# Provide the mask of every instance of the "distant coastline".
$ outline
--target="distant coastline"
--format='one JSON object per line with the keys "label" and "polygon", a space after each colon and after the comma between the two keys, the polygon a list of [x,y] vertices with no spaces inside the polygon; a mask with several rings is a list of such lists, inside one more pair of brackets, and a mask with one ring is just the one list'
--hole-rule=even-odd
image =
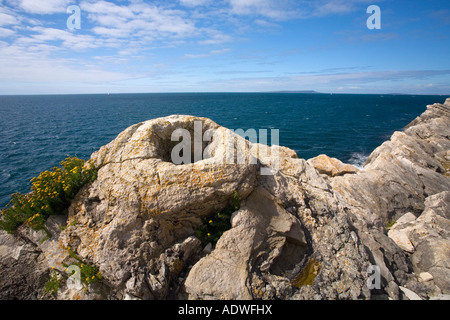
{"label": "distant coastline", "polygon": [[[306,94],[323,94],[327,95],[334,94],[358,95],[378,95],[399,96],[423,96],[421,95],[427,96],[431,94],[413,93],[363,93],[359,93],[337,92],[320,92],[313,90],[279,90],[277,91],[265,91],[260,93],[285,93]],[[437,96],[450,96],[450,94],[434,94]]]}
{"label": "distant coastline", "polygon": [[327,93],[318,92],[314,90],[281,90],[279,91],[267,91],[263,93],[296,93],[313,94],[329,94]]}

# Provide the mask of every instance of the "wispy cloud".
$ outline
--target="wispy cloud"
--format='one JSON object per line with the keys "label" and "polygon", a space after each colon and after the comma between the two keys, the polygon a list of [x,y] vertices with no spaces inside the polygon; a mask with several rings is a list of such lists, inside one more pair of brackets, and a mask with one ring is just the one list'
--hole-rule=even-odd
{"label": "wispy cloud", "polygon": [[[352,91],[361,89],[367,92],[377,92],[377,88],[384,92],[392,92],[392,82],[403,82],[407,83],[412,80],[417,80],[426,81],[437,76],[446,76],[450,75],[450,70],[405,70],[403,71],[368,71],[364,72],[316,73],[284,76],[248,77],[238,77],[223,79],[217,79],[214,83],[210,83],[210,86],[215,86],[232,91],[255,91],[278,90],[308,90],[312,89],[319,90],[326,92],[340,91],[347,89]],[[426,88],[426,83],[421,85],[421,88]],[[427,88],[436,88],[439,86],[434,85]],[[371,90],[367,90],[369,84]],[[413,88],[410,84],[407,88]],[[440,85],[441,89],[446,86]],[[450,87],[447,83],[446,87]]]}
{"label": "wispy cloud", "polygon": [[189,37],[196,34],[197,30],[193,22],[186,18],[183,11],[168,9],[145,3],[132,3],[128,5],[119,5],[106,1],[83,1],[80,5],[83,11],[88,13],[88,17],[96,26],[91,30],[95,33],[101,36],[116,38],[138,38],[150,40],[168,38],[166,37],[177,38]]}
{"label": "wispy cloud", "polygon": [[299,8],[294,1],[286,0],[228,0],[229,4],[231,8],[231,12],[234,14],[242,15],[261,16],[277,20],[284,20],[292,18],[299,14]]}
{"label": "wispy cloud", "polygon": [[212,50],[207,53],[195,54],[186,54],[185,53],[184,58],[191,59],[205,58],[209,57],[223,54],[228,52],[231,51],[230,49],[226,48],[218,50]]}
{"label": "wispy cloud", "polygon": [[8,12],[9,11],[5,8],[1,8],[0,6],[0,26],[17,25],[19,22],[17,18],[15,16]]}
{"label": "wispy cloud", "polygon": [[73,1],[69,0],[20,0],[16,1],[11,0],[7,1],[7,2],[24,11],[28,13],[37,14],[48,14],[61,13],[66,12],[67,6]]}
{"label": "wispy cloud", "polygon": [[347,14],[374,2],[371,0],[323,0],[305,1],[283,0],[227,0],[231,8],[232,14],[255,16],[261,16],[266,18],[280,21],[292,19],[304,19],[314,17],[321,17],[339,14]]}
{"label": "wispy cloud", "polygon": [[180,0],[180,3],[185,6],[190,7],[203,6],[211,3],[212,0]]}
{"label": "wispy cloud", "polygon": [[310,10],[309,15],[314,16],[326,16],[338,14],[346,14],[352,12],[369,4],[373,4],[373,0],[320,0],[318,1],[312,1],[310,4]]}
{"label": "wispy cloud", "polygon": [[46,47],[33,47],[40,50],[31,50],[24,52],[22,47],[15,45],[10,46],[0,46],[0,79],[4,80],[21,82],[62,83],[70,83],[83,82],[92,83],[110,81],[116,81],[130,78],[129,74],[118,72],[112,72],[106,71],[85,62],[79,59],[58,57],[51,56],[48,52],[54,52],[54,48]]}

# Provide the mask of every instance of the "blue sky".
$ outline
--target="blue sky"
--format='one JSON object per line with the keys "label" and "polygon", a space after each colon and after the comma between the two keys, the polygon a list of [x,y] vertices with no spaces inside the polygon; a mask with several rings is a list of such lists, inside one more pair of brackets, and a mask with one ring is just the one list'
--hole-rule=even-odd
{"label": "blue sky", "polygon": [[[406,1],[327,0],[309,1],[277,0],[181,0],[163,1],[117,0],[94,1],[90,0],[0,0],[0,94],[102,93],[137,92],[248,92],[287,90],[310,90],[339,93],[383,93],[450,94],[450,4],[448,0]],[[366,11],[370,5],[377,5],[381,10],[381,29],[368,29],[366,23],[370,15]],[[71,4],[80,7],[81,29],[67,28],[67,19],[72,15],[66,11]]]}

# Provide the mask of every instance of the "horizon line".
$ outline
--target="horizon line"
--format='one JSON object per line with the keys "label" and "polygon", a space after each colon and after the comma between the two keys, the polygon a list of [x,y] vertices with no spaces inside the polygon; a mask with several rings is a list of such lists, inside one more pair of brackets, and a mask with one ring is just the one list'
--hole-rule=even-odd
{"label": "horizon line", "polygon": [[113,95],[132,94],[218,94],[218,93],[222,94],[226,93],[235,94],[233,93],[242,94],[268,93],[271,94],[311,94],[334,95],[340,95],[344,94],[353,95],[383,95],[402,96],[400,95],[414,96],[418,95],[423,96],[449,96],[450,98],[450,93],[445,94],[441,93],[437,93],[433,94],[429,93],[361,93],[339,92],[320,92],[313,90],[276,90],[272,91],[193,91],[155,92],[107,92],[85,93],[24,93],[0,94],[0,96],[49,96],[76,95],[105,95],[109,96]]}

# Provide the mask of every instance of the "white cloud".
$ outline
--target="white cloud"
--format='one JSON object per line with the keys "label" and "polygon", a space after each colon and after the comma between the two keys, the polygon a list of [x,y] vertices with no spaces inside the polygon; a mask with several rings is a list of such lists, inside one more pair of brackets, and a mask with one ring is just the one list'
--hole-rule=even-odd
{"label": "white cloud", "polygon": [[[418,92],[435,87],[425,87],[429,82],[428,80],[425,85],[420,85],[420,81],[425,81],[432,78],[441,76],[450,75],[450,70],[407,70],[403,71],[385,71],[329,73],[287,76],[247,77],[238,77],[218,79],[208,82],[208,88],[212,90],[217,88],[223,91],[262,91],[285,90],[314,90],[326,92],[332,92],[336,90],[347,90],[350,92],[359,91],[366,92],[392,92],[392,87],[391,80],[396,82],[396,88],[401,88],[403,83],[406,90],[412,90],[411,81],[419,81]],[[443,89],[442,85],[437,89]]]}
{"label": "white cloud", "polygon": [[185,6],[190,7],[203,6],[210,3],[210,0],[180,0],[180,4]]}
{"label": "white cloud", "polygon": [[92,29],[94,33],[105,37],[120,38],[140,38],[145,40],[190,37],[198,33],[194,23],[185,17],[185,13],[183,11],[168,9],[141,2],[127,5],[119,5],[106,1],[93,2],[85,1],[80,4],[82,11],[88,13],[88,17],[96,26]]}
{"label": "white cloud", "polygon": [[19,23],[18,22],[17,18],[12,15],[2,12],[0,7],[0,26],[14,25]]}
{"label": "white cloud", "polygon": [[18,0],[13,2],[16,3],[16,6],[28,13],[37,14],[50,14],[66,12],[67,8],[72,1],[73,0]]}
{"label": "white cloud", "polygon": [[257,19],[253,22],[258,25],[262,27],[265,27],[273,29],[274,28],[278,28],[282,27],[278,24],[261,19]]}
{"label": "white cloud", "polygon": [[210,52],[201,54],[186,54],[185,53],[184,58],[190,59],[205,58],[209,57],[226,53],[232,50],[225,48],[223,49],[217,50],[211,50]]}
{"label": "white cloud", "polygon": [[[374,0],[322,0],[318,1],[314,1],[311,7],[311,16],[323,16],[338,15],[350,13],[356,10],[365,10],[369,5],[374,4]],[[379,0],[377,3],[384,1],[385,0]]]}
{"label": "white cloud", "polygon": [[54,45],[53,48],[58,48],[58,51],[65,49],[66,50],[73,50],[78,51],[102,47],[118,47],[119,44],[114,45],[90,35],[79,34],[70,32],[71,31],[66,30],[36,26],[28,29],[35,33],[27,37],[21,37],[16,40],[17,45],[18,44],[35,46],[40,44],[42,45],[50,43]]}
{"label": "white cloud", "polygon": [[231,7],[231,12],[235,14],[242,15],[253,15],[262,16],[277,20],[284,20],[292,18],[299,14],[299,10],[298,5],[295,4],[295,1],[285,0],[228,0]]}
{"label": "white cloud", "polygon": [[[0,7],[0,27],[13,27],[19,25],[21,22],[22,18],[18,15],[12,10],[6,7]],[[15,31],[2,28],[3,29],[0,33],[0,37],[4,36],[8,36],[15,33]]]}
{"label": "white cloud", "polygon": [[3,81],[10,81],[42,83],[53,83],[58,84],[65,83],[67,84],[79,82],[90,83],[115,81],[127,79],[134,76],[126,73],[105,71],[95,66],[86,64],[82,60],[66,58],[56,58],[48,54],[54,52],[54,47],[38,45],[24,52],[23,46],[14,45],[0,47],[0,79]]}
{"label": "white cloud", "polygon": [[316,16],[324,16],[336,14],[342,14],[350,12],[354,10],[354,5],[353,1],[338,1],[334,0],[330,1],[328,0],[326,1],[315,1],[315,7],[314,5],[312,14]]}
{"label": "white cloud", "polygon": [[233,37],[231,36],[215,30],[208,30],[205,32],[209,35],[209,39],[199,40],[198,43],[204,45],[215,45],[233,41]]}
{"label": "white cloud", "polygon": [[301,19],[320,16],[324,16],[349,13],[354,11],[358,8],[367,4],[372,4],[374,0],[320,0],[308,1],[280,0],[227,0],[231,8],[231,13],[239,15],[261,16],[267,18],[279,21],[293,19]]}
{"label": "white cloud", "polygon": [[13,30],[1,27],[0,28],[0,38],[6,38],[11,36],[17,33]]}

